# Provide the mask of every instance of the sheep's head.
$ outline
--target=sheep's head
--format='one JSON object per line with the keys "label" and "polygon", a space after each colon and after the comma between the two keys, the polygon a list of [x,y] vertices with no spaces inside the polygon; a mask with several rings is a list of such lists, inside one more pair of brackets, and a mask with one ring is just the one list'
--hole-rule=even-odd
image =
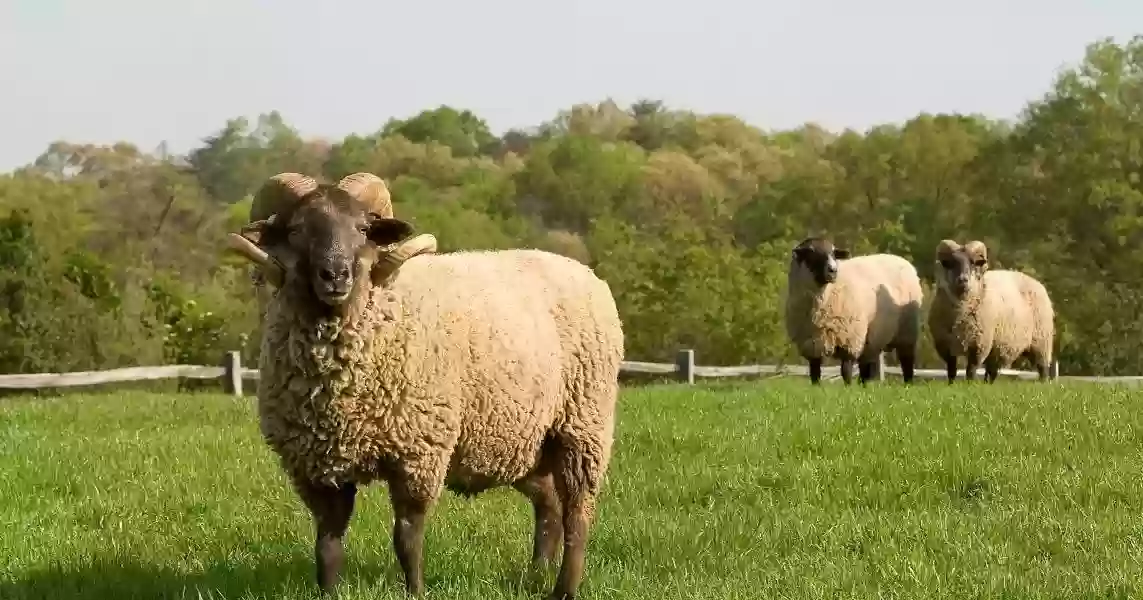
{"label": "sheep's head", "polygon": [[962,297],[980,286],[982,278],[988,267],[987,247],[980,241],[971,241],[963,245],[947,238],[939,243],[936,252],[936,278],[938,287],[957,297]]}
{"label": "sheep's head", "polygon": [[809,274],[820,287],[836,281],[839,269],[838,261],[848,259],[851,253],[846,249],[835,247],[833,243],[823,238],[810,237],[799,243],[793,250],[791,258],[791,269],[802,269]]}
{"label": "sheep's head", "polygon": [[405,221],[394,218],[387,188],[380,178],[367,173],[350,174],[335,185],[321,184],[306,176],[293,173],[282,173],[269,179],[256,194],[251,211],[251,223],[242,228],[241,234],[230,234],[231,247],[259,266],[270,285],[310,291],[320,303],[336,308],[345,305],[357,290],[383,283],[406,260],[416,254],[435,251],[435,238],[426,234],[408,240],[414,228]]}

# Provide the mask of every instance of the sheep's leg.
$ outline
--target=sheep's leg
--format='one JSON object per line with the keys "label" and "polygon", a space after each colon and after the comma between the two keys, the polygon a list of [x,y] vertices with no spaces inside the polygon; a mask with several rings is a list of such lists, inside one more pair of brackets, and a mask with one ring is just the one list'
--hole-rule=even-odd
{"label": "sheep's leg", "polygon": [[401,478],[395,478],[390,481],[390,497],[394,515],[394,524],[392,535],[395,552],[404,576],[407,593],[412,596],[422,596],[424,592],[423,559],[423,542],[428,510],[431,501],[420,494],[413,493],[411,483]]}
{"label": "sheep's leg", "polygon": [[873,377],[874,365],[871,361],[865,360],[858,361],[859,379],[860,383],[864,385]]}
{"label": "sheep's leg", "polygon": [[[947,347],[938,343],[935,348],[936,352],[945,364],[946,368],[947,380],[949,384],[953,383],[956,377],[957,371],[957,356],[950,352]],[[902,360],[902,368],[904,364]]]}
{"label": "sheep's leg", "polygon": [[555,477],[555,485],[563,506],[564,545],[560,571],[549,600],[574,600],[584,573],[586,549],[595,506],[595,498],[599,488],[602,475],[598,459],[592,460],[601,449],[598,445],[592,444],[593,448],[588,451],[583,441],[567,438],[561,440]]}
{"label": "sheep's leg", "polygon": [[981,360],[979,351],[976,347],[967,349],[965,378],[969,381],[974,381],[975,379],[977,369],[981,366]]}
{"label": "sheep's leg", "polygon": [[812,384],[820,384],[822,364],[822,358],[812,358],[808,360],[809,366],[810,379]]}
{"label": "sheep's leg", "polygon": [[[902,372],[902,376],[904,383],[908,384],[913,381],[915,373],[915,364],[916,360],[914,347],[910,345],[898,345],[895,350],[896,355]],[[955,364],[954,362],[953,375],[955,375]]]}
{"label": "sheep's leg", "polygon": [[849,385],[852,383],[853,367],[856,357],[855,355],[839,347],[835,353],[839,360],[839,368],[841,377],[845,385]]}
{"label": "sheep's leg", "polygon": [[1000,361],[998,357],[990,356],[984,361],[985,375],[986,381],[989,383],[994,383],[998,376],[998,373],[1000,369]]}
{"label": "sheep's leg", "polygon": [[839,368],[841,377],[845,385],[849,385],[852,383],[853,367],[854,360],[851,358],[841,358],[839,362]]}
{"label": "sheep's leg", "polygon": [[1026,353],[1036,367],[1039,382],[1050,380],[1050,361],[1046,358],[1047,354],[1034,349]]}
{"label": "sheep's leg", "polygon": [[533,539],[532,564],[533,568],[538,571],[545,571],[557,558],[563,537],[562,509],[552,470],[542,467],[515,484],[514,487],[530,499],[534,508],[535,526]]}
{"label": "sheep's leg", "polygon": [[354,509],[356,486],[351,483],[337,487],[298,481],[294,483],[300,496],[313,515],[316,527],[316,537],[314,550],[317,580],[320,590],[324,593],[336,596],[336,587],[344,561],[344,549],[343,540]]}

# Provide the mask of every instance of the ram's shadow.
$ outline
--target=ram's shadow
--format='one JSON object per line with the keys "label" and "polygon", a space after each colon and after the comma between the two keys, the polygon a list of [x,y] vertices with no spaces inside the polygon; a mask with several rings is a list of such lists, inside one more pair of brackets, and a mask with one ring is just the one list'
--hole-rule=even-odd
{"label": "ram's shadow", "polygon": [[[105,556],[83,565],[56,565],[46,568],[0,575],[0,597],[4,600],[61,600],[82,599],[99,600],[168,599],[189,600],[297,597],[318,598],[313,579],[314,559],[308,552],[300,552],[285,559],[269,558],[252,565],[248,559],[239,564],[221,559],[206,564],[199,570],[184,572],[165,565],[150,565],[133,558]],[[347,565],[343,576],[345,580],[364,580],[375,583],[394,584],[392,574],[383,565],[365,564]]]}

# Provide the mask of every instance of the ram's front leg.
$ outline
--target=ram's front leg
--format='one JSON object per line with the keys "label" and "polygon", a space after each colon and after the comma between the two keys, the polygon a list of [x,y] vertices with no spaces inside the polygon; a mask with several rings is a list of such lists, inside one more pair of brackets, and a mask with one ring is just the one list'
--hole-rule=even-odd
{"label": "ram's front leg", "polygon": [[337,487],[296,480],[295,487],[303,501],[312,513],[316,528],[316,535],[314,551],[318,587],[324,593],[336,597],[336,587],[344,561],[344,549],[343,540],[354,509],[356,486],[351,483]]}
{"label": "ram's front leg", "polygon": [[859,381],[863,386],[867,384],[867,382],[874,378],[878,364],[868,359],[862,359],[858,361]]}
{"label": "ram's front leg", "polygon": [[840,375],[845,385],[850,385],[852,381],[854,359],[844,357],[839,360],[839,367]]}
{"label": "ram's front leg", "polygon": [[420,482],[421,478],[406,474],[393,477],[389,482],[390,495],[394,516],[394,525],[392,534],[395,553],[404,577],[406,590],[409,595],[418,597],[424,594],[423,546],[426,520],[431,506],[438,493],[439,486],[429,486]]}
{"label": "ram's front leg", "polygon": [[951,384],[955,381],[957,372],[957,356],[944,344],[937,344],[935,349],[937,354],[946,365],[947,382]]}
{"label": "ram's front leg", "polygon": [[822,358],[818,357],[816,358],[808,358],[809,368],[809,375],[812,384],[819,385],[821,380]]}
{"label": "ram's front leg", "polygon": [[975,381],[977,371],[982,363],[982,357],[979,347],[972,346],[967,349],[966,356],[965,378],[969,381]]}
{"label": "ram's front leg", "polygon": [[852,381],[854,363],[858,361],[856,354],[843,348],[836,348],[835,353],[839,360],[839,367],[840,375],[845,385],[850,385]]}

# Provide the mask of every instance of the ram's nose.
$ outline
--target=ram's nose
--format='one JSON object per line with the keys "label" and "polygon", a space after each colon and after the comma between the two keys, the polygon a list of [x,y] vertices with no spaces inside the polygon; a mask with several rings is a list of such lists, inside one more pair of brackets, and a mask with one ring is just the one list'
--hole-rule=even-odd
{"label": "ram's nose", "polygon": [[315,291],[321,300],[329,304],[337,304],[344,301],[349,295],[353,282],[352,272],[348,264],[336,260],[315,265],[313,286]]}
{"label": "ram's nose", "polygon": [[318,276],[321,281],[331,286],[341,285],[348,281],[350,276],[350,271],[347,265],[327,265],[319,267],[318,272]]}

